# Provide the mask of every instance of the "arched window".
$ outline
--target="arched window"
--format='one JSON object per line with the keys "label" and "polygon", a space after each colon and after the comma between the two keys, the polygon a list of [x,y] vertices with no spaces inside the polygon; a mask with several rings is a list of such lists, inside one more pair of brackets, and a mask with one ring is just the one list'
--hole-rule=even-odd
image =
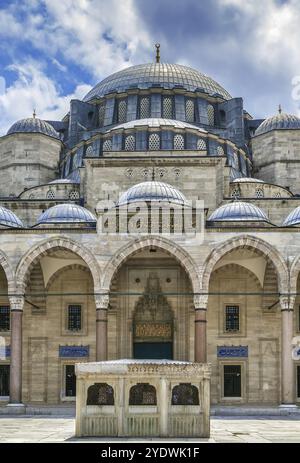
{"label": "arched window", "polygon": [[185,109],[186,117],[186,121],[189,122],[194,122],[195,120],[195,109],[194,100],[190,99],[187,99],[186,102]]}
{"label": "arched window", "polygon": [[197,143],[197,150],[206,150],[207,148],[205,140],[201,139],[203,138],[198,138]]}
{"label": "arched window", "polygon": [[125,151],[134,151],[135,149],[135,137],[132,135],[128,135],[130,136],[126,136],[125,141]]}
{"label": "arched window", "polygon": [[222,126],[226,125],[226,114],[224,110],[220,110],[219,115],[220,119],[220,123]]}
{"label": "arched window", "polygon": [[151,133],[149,137],[149,150],[159,150],[160,148],[160,138],[159,134],[155,133]]}
{"label": "arched window", "polygon": [[184,139],[183,135],[180,134],[176,134],[174,137],[174,150],[184,150]]}
{"label": "arched window", "polygon": [[103,103],[104,104],[100,104],[98,108],[98,121],[99,127],[103,127],[104,126],[105,110],[105,104]]}
{"label": "arched window", "polygon": [[112,387],[106,383],[95,383],[95,384],[91,386],[88,388],[87,399],[87,405],[114,405],[114,391]]}
{"label": "arched window", "polygon": [[223,147],[219,145],[217,148],[217,154],[220,156],[224,156],[225,152],[224,154],[224,149]]}
{"label": "arched window", "polygon": [[119,100],[118,105],[118,121],[119,123],[123,123],[126,122],[127,116],[127,104],[126,100]]}
{"label": "arched window", "polygon": [[103,146],[103,151],[111,151],[112,149],[112,140],[110,139],[108,139],[104,141]]}
{"label": "arched window", "polygon": [[262,198],[264,197],[264,193],[263,189],[259,188],[257,188],[255,194],[256,198]]}
{"label": "arched window", "polygon": [[157,405],[156,390],[154,386],[149,384],[150,383],[139,383],[134,386],[131,387],[129,395],[129,405]]}
{"label": "arched window", "polygon": [[274,194],[276,195],[273,197],[277,198],[281,198],[281,194],[282,193],[278,192]]}
{"label": "arched window", "polygon": [[142,119],[151,117],[150,116],[150,101],[149,97],[141,97],[140,102],[140,118]]}
{"label": "arched window", "polygon": [[212,105],[208,105],[207,108],[208,124],[212,126],[216,125],[215,124],[215,111],[213,106]]}
{"label": "arched window", "polygon": [[88,157],[93,156],[94,152],[93,147],[94,146],[90,145],[86,148],[86,156]]}
{"label": "arched window", "polygon": [[47,191],[46,196],[47,199],[55,199],[55,195],[54,191],[50,189],[50,190]]}
{"label": "arched window", "polygon": [[72,190],[69,194],[69,199],[72,200],[78,200],[79,198],[79,192],[75,190]]}
{"label": "arched window", "polygon": [[198,388],[190,383],[180,383],[179,385],[175,386],[172,390],[172,405],[199,405],[199,393]]}
{"label": "arched window", "polygon": [[172,97],[168,96],[164,96],[166,97],[163,97],[163,101],[162,116],[163,118],[172,119],[173,119],[173,104]]}

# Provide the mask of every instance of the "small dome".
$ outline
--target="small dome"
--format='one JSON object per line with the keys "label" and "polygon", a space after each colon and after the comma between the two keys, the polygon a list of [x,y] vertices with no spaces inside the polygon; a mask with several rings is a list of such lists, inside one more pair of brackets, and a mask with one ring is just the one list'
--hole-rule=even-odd
{"label": "small dome", "polygon": [[38,133],[43,134],[49,136],[53,138],[60,139],[59,135],[53,127],[53,126],[45,121],[35,117],[23,119],[16,122],[11,126],[7,133],[7,135],[15,133]]}
{"label": "small dome", "polygon": [[47,184],[74,184],[79,182],[76,181],[71,179],[67,179],[63,178],[65,179],[57,179],[50,182]]}
{"label": "small dome", "polygon": [[281,109],[279,113],[263,121],[260,125],[255,132],[255,136],[263,134],[274,130],[291,129],[300,129],[300,120],[297,116],[281,112]]}
{"label": "small dome", "polygon": [[9,210],[4,207],[0,206],[0,225],[9,227],[14,228],[23,228],[24,226],[21,221],[13,212]]}
{"label": "small dome", "polygon": [[122,194],[117,204],[119,206],[129,203],[140,201],[167,201],[171,203],[175,203],[183,205],[186,201],[186,199],[182,193],[171,185],[162,182],[152,181],[147,181],[135,185]]}
{"label": "small dome", "polygon": [[264,221],[269,222],[269,220],[265,213],[259,208],[253,204],[239,201],[236,201],[231,203],[223,205],[214,211],[210,216],[209,221]]}
{"label": "small dome", "polygon": [[196,130],[202,133],[202,134],[206,134],[208,132],[204,129],[196,126],[186,122],[171,119],[157,118],[148,118],[144,119],[134,120],[118,125],[107,131],[108,132],[117,130],[122,129],[131,129],[142,126],[147,126],[153,128],[159,128],[163,126],[167,127],[171,127],[179,129],[191,129]]}
{"label": "small dome", "polygon": [[59,204],[48,209],[40,215],[37,221],[37,224],[46,224],[77,223],[83,223],[96,224],[96,217],[88,210],[78,205],[72,204]]}
{"label": "small dome", "polygon": [[241,178],[236,178],[230,183],[265,183],[264,181],[259,179],[248,177],[239,177]]}
{"label": "small dome", "polygon": [[87,101],[101,97],[111,92],[125,92],[131,88],[147,89],[157,85],[162,88],[171,89],[175,88],[179,86],[189,91],[195,91],[199,89],[208,93],[211,95],[218,94],[226,100],[232,99],[230,94],[220,85],[210,77],[192,68],[178,64],[156,63],[147,63],[126,68],[109,76],[99,83],[84,97],[83,101]]}
{"label": "small dome", "polygon": [[286,218],[283,223],[283,226],[287,226],[300,225],[300,206],[299,206],[293,210]]}

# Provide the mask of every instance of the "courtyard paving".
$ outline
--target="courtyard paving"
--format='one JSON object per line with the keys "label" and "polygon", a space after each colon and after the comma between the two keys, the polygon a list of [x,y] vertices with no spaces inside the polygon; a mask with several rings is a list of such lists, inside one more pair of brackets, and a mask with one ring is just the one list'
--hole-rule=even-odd
{"label": "courtyard paving", "polygon": [[[276,417],[218,417],[216,416],[211,418],[211,439],[151,439],[151,442],[181,442],[240,443],[291,443],[295,442],[300,443],[300,419],[295,417],[280,418]],[[22,417],[0,416],[0,443],[12,443],[81,442],[150,442],[150,439],[122,439],[90,438],[80,439],[74,437],[75,422],[74,418],[69,417],[43,416],[26,416]]]}

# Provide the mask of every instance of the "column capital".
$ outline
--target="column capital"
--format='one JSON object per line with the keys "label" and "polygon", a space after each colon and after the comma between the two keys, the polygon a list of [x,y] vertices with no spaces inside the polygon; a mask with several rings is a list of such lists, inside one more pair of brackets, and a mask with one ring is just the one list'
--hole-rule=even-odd
{"label": "column capital", "polygon": [[280,301],[281,311],[293,311],[294,307],[295,300],[295,296],[287,295],[281,295],[280,297]]}
{"label": "column capital", "polygon": [[23,296],[9,296],[10,308],[11,311],[23,311],[24,304],[25,300]]}
{"label": "column capital", "polygon": [[95,299],[96,309],[99,310],[106,310],[108,309],[109,301],[109,296],[108,291],[107,293],[99,294],[95,294]]}
{"label": "column capital", "polygon": [[207,309],[208,299],[208,295],[194,294],[194,306],[195,310],[202,309]]}

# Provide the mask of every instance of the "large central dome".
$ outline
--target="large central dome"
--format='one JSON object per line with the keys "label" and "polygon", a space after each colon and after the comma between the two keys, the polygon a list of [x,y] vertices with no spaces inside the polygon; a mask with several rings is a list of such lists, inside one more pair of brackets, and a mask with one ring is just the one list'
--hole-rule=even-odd
{"label": "large central dome", "polygon": [[109,93],[114,91],[119,93],[134,88],[147,89],[156,86],[168,89],[172,89],[177,86],[182,87],[188,91],[203,90],[211,95],[215,94],[219,94],[226,100],[231,99],[230,95],[226,90],[210,77],[201,73],[198,71],[189,67],[177,64],[153,63],[149,63],[130,67],[115,73],[105,79],[99,83],[84,97],[84,101],[88,101],[97,98],[101,97]]}

